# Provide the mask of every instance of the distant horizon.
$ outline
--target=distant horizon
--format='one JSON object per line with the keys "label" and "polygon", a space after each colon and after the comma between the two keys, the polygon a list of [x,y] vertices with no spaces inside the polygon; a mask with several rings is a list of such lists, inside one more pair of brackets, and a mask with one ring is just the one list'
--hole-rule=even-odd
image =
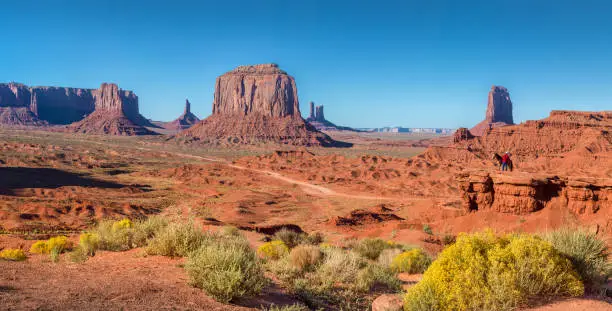
{"label": "distant horizon", "polygon": [[202,118],[211,115],[215,78],[240,65],[276,63],[296,80],[301,111],[307,114],[309,101],[325,106],[326,119],[338,125],[359,128],[389,127],[444,128],[472,127],[484,119],[489,89],[494,84],[508,88],[513,105],[515,123],[544,118],[553,110],[603,111],[612,108],[612,93],[606,91],[612,86],[612,3],[605,1],[496,1],[484,3],[477,1],[383,1],[378,3],[347,1],[313,1],[298,3],[275,0],[260,2],[241,1],[228,3],[175,0],[171,3],[159,1],[49,1],[24,0],[4,3],[0,16],[0,27],[7,30],[2,37],[8,48],[0,50],[0,81],[14,81],[28,85],[97,88],[103,82],[117,83],[122,89],[134,91],[139,97],[140,113],[153,120],[170,121],[182,113],[186,97],[192,104],[192,112]]}

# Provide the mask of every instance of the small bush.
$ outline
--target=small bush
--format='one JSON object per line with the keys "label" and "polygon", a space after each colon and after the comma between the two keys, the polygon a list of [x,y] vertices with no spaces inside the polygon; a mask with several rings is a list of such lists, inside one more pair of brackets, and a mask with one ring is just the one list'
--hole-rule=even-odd
{"label": "small bush", "polygon": [[26,256],[24,251],[21,249],[5,249],[1,251],[0,252],[0,259],[6,260],[9,261],[22,261],[26,260]]}
{"label": "small bush", "polygon": [[270,311],[309,311],[311,310],[307,307],[301,304],[292,304],[294,305],[281,306],[277,306],[273,305],[268,308],[263,309],[261,310]]}
{"label": "small bush", "polygon": [[377,260],[378,264],[379,264],[384,267],[390,268],[393,260],[396,256],[402,253],[402,250],[397,248],[389,248],[391,249],[386,249],[382,251]]}
{"label": "small bush", "polygon": [[88,256],[94,256],[99,246],[99,242],[100,240],[97,234],[93,233],[84,233],[79,236],[79,251],[83,252]]}
{"label": "small bush", "polygon": [[391,269],[396,272],[417,273],[423,273],[431,263],[431,259],[421,248],[417,248],[409,251],[404,252],[396,256],[392,261],[391,265]]}
{"label": "small bush", "polygon": [[112,226],[112,229],[115,231],[132,228],[134,226],[133,222],[129,219],[126,218],[119,221],[114,222]]}
{"label": "small bush", "polygon": [[143,246],[147,244],[148,240],[152,239],[156,234],[168,226],[169,222],[165,217],[159,216],[151,216],[144,220],[138,221],[133,224],[133,243],[137,246]]}
{"label": "small bush", "polygon": [[323,243],[325,239],[324,235],[322,233],[318,232],[316,232],[303,236],[303,243],[306,244],[315,245],[319,245]]}
{"label": "small bush", "polygon": [[362,292],[366,293],[370,291],[374,286],[378,285],[382,285],[395,292],[399,291],[401,288],[401,283],[392,270],[386,267],[376,264],[370,264],[363,269],[358,272],[356,283],[356,289]]}
{"label": "small bush", "polygon": [[305,271],[310,269],[314,267],[322,258],[322,254],[320,250],[317,246],[309,245],[300,245],[291,250],[289,255],[289,259],[292,265],[301,271]]}
{"label": "small bush", "polygon": [[71,252],[70,253],[70,260],[73,262],[77,263],[81,263],[87,261],[89,253],[79,245]]}
{"label": "small bush", "polygon": [[584,288],[570,262],[554,249],[550,243],[536,237],[525,235],[510,235],[498,237],[491,232],[468,235],[460,235],[454,244],[446,248],[430,266],[419,283],[408,290],[405,299],[405,310],[510,310],[527,303],[531,299],[548,299],[559,296],[578,296],[583,294]]}
{"label": "small bush", "polygon": [[278,240],[273,241],[264,243],[258,248],[257,252],[262,258],[271,259],[278,259],[288,254],[289,250],[288,246],[282,241]]}
{"label": "small bush", "polygon": [[55,247],[51,249],[50,254],[51,261],[55,263],[59,262],[61,251],[61,249],[57,247]]}
{"label": "small bush", "polygon": [[185,223],[172,223],[164,227],[151,239],[149,241],[146,251],[149,254],[156,255],[160,255],[172,257],[181,257],[186,256],[191,252],[199,248],[207,239],[211,238],[206,233],[201,230],[196,228],[192,222]]}
{"label": "small bush", "polygon": [[552,244],[554,248],[570,259],[589,291],[598,292],[612,272],[612,268],[608,258],[606,243],[594,234],[590,233],[584,229],[576,228],[564,228],[545,234],[544,238]]}
{"label": "small bush", "polygon": [[247,241],[240,242],[236,241],[231,242],[225,241],[221,242],[213,242],[205,244],[200,248],[189,254],[185,268],[190,279],[190,283],[194,286],[202,289],[209,295],[215,299],[222,302],[228,302],[238,297],[249,296],[259,293],[268,282],[264,275],[260,265],[255,254],[250,248]]}
{"label": "small bush", "polygon": [[431,228],[428,224],[424,224],[423,227],[423,232],[424,232],[430,235],[433,235],[433,232]]}
{"label": "small bush", "polygon": [[357,253],[368,259],[375,260],[377,259],[383,250],[394,247],[382,239],[371,239],[367,238],[358,242],[354,249]]}
{"label": "small bush", "polygon": [[45,241],[38,241],[33,244],[30,250],[31,253],[44,254],[50,254],[53,252],[58,253],[58,254],[70,249],[71,249],[72,245],[66,236],[57,236],[49,239]]}
{"label": "small bush", "polygon": [[242,234],[238,228],[233,226],[224,226],[223,228],[222,226],[221,232],[223,235],[230,236],[242,236]]}
{"label": "small bush", "polygon": [[302,243],[304,236],[304,234],[300,233],[284,228],[281,229],[274,234],[273,240],[279,240],[283,242],[287,247],[292,248]]}
{"label": "small bush", "polygon": [[126,219],[119,221],[105,220],[100,222],[92,232],[97,235],[99,239],[99,244],[98,242],[99,249],[111,251],[124,251],[139,246],[134,241],[134,236],[133,223]]}

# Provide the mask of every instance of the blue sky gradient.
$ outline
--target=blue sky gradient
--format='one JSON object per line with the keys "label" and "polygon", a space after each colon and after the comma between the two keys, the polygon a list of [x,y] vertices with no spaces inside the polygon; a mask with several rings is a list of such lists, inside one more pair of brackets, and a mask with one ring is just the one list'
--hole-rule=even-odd
{"label": "blue sky gradient", "polygon": [[115,82],[125,89],[134,90],[139,97],[141,113],[155,120],[172,120],[182,112],[185,98],[189,98],[194,112],[203,118],[210,114],[216,77],[238,65],[275,62],[296,78],[302,112],[306,115],[308,101],[325,105],[326,118],[337,124],[358,127],[377,127],[397,125],[412,127],[447,127],[472,126],[484,118],[488,91],[493,83],[509,88],[514,105],[515,121],[546,117],[551,109],[612,110],[612,1],[555,1],[383,1],[126,1],[37,1],[3,1],[0,11],[0,82],[16,81],[28,84],[97,88],[101,82]]}

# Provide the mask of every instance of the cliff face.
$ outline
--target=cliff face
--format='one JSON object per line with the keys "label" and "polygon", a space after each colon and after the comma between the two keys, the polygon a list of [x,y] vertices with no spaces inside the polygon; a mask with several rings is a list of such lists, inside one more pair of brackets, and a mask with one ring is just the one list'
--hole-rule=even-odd
{"label": "cliff face", "polygon": [[[25,115],[32,115],[37,119],[44,123],[57,124],[68,124],[81,119],[94,110],[94,99],[91,89],[56,87],[29,87],[25,85],[17,83],[10,83],[6,84],[0,84],[0,108],[17,107],[22,107],[28,109],[28,113],[21,111],[18,114]],[[4,118],[4,124],[22,125],[24,124],[17,124],[18,120],[12,120]]]}
{"label": "cliff face", "polygon": [[293,78],[273,64],[263,64],[252,66],[241,66],[217,78],[213,104],[213,114],[236,115],[258,114],[271,117],[299,116],[299,107],[296,84]]}
{"label": "cliff face", "polygon": [[297,145],[330,145],[337,144],[330,137],[318,131],[303,120],[300,114],[296,83],[293,78],[273,64],[264,64],[251,66],[241,66],[218,77],[216,81],[212,115],[189,129],[177,134],[176,138],[186,142],[199,142],[221,144],[240,144],[277,143]]}
{"label": "cliff face", "polygon": [[99,89],[93,91],[93,93],[95,111],[82,120],[71,124],[66,128],[68,131],[81,133],[96,134],[125,135],[149,135],[155,133],[145,128],[151,124],[139,113],[138,106],[138,97],[131,91],[126,91],[121,89],[115,84],[103,83]]}

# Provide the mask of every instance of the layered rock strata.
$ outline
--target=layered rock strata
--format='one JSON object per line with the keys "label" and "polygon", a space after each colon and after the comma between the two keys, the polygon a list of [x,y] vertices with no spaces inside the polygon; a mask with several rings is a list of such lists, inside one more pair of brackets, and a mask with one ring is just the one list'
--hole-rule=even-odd
{"label": "layered rock strata", "polygon": [[470,131],[473,135],[481,136],[487,131],[494,128],[514,124],[512,109],[512,102],[508,90],[502,86],[492,86],[492,87],[488,95],[488,100],[485,120],[473,127]]}
{"label": "layered rock strata", "polygon": [[297,145],[318,145],[329,146],[337,144],[330,137],[318,131],[303,120],[300,114],[297,89],[294,79],[275,64],[263,64],[251,66],[241,66],[218,77],[215,86],[213,106],[213,114],[194,126],[176,135],[177,139],[187,142],[196,142],[230,144],[253,144],[270,142]]}

